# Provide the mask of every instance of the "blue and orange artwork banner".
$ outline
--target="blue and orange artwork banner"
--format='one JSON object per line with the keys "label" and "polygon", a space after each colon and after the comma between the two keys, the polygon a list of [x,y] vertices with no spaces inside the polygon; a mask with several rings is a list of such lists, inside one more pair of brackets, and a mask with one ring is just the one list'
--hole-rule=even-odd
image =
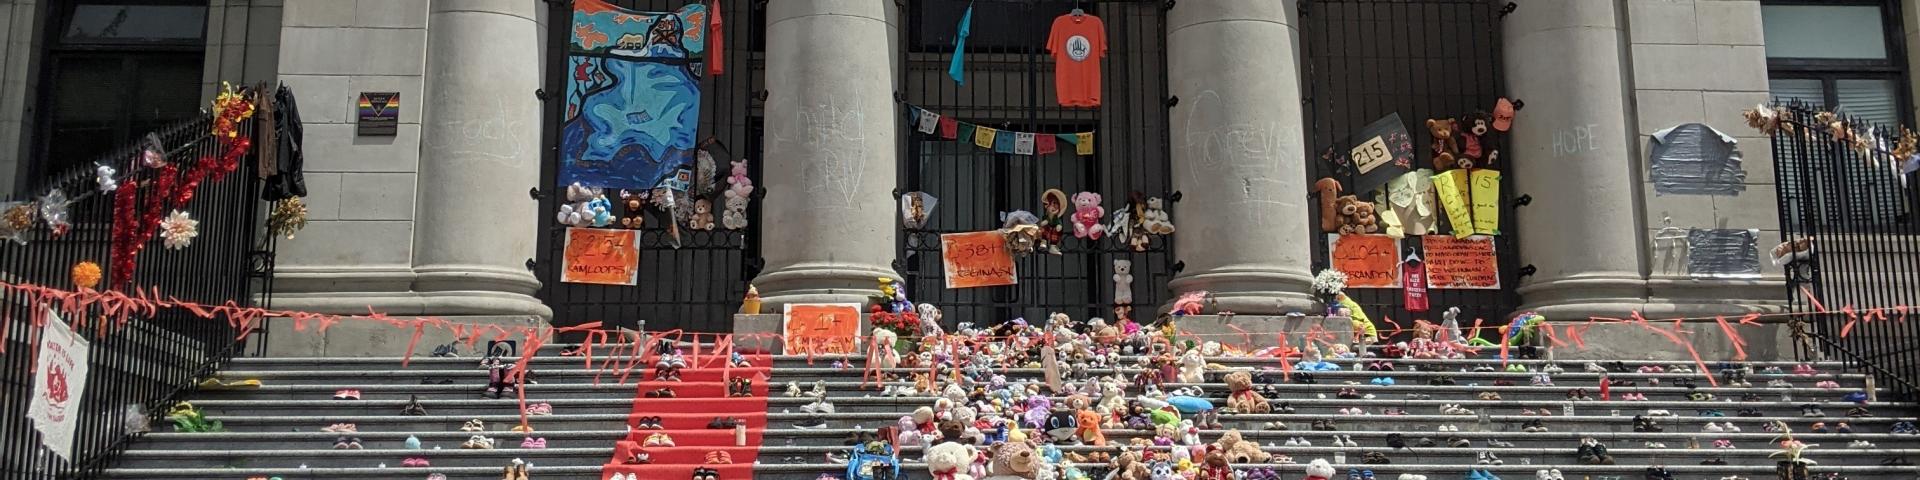
{"label": "blue and orange artwork banner", "polygon": [[708,9],[697,2],[671,12],[646,12],[623,9],[600,0],[575,0],[573,12],[566,105],[561,132],[558,185],[578,183],[591,187],[644,190],[659,187],[677,188],[675,180],[690,169],[695,157],[702,94],[701,89]]}

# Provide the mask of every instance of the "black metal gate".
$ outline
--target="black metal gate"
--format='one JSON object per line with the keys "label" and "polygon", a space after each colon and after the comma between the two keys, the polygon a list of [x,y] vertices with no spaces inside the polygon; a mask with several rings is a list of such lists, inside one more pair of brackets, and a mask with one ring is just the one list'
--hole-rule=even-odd
{"label": "black metal gate", "polygon": [[[1789,323],[1807,334],[1796,346],[1796,353],[1805,360],[1823,354],[1874,373],[1902,398],[1912,398],[1920,384],[1920,359],[1914,338],[1920,337],[1920,323],[1903,321],[1920,311],[1909,306],[1920,305],[1920,218],[1914,214],[1920,203],[1919,177],[1903,169],[1915,157],[1893,155],[1902,131],[1840,116],[1824,118],[1820,106],[1792,102],[1777,109],[1782,129],[1772,137],[1782,242],[1811,242],[1809,248],[1793,248],[1792,244],[1771,253],[1792,260],[1786,267],[1791,311],[1810,314]],[[1873,132],[1861,145],[1835,136],[1829,126],[1835,121],[1845,121],[1850,132]],[[1822,314],[1815,300],[1836,313]],[[1855,314],[1837,313],[1845,307],[1853,307]]]}
{"label": "black metal gate", "polygon": [[[1430,136],[1423,126],[1426,119],[1463,118],[1474,112],[1489,112],[1505,91],[1501,65],[1500,4],[1483,0],[1300,0],[1301,39],[1305,53],[1305,96],[1312,153],[1348,150],[1347,137],[1380,118],[1397,112],[1412,134],[1417,166],[1425,163]],[[1348,294],[1376,319],[1391,319],[1403,325],[1422,318],[1437,320],[1441,309],[1460,307],[1462,322],[1481,317],[1497,324],[1517,307],[1517,241],[1510,184],[1501,190],[1501,223],[1495,243],[1500,270],[1500,290],[1428,289],[1431,312],[1415,315],[1406,310],[1402,289],[1350,289]],[[1315,272],[1330,266],[1326,235],[1316,227],[1306,239],[1313,248]],[[1332,176],[1351,186],[1351,180],[1317,155],[1307,160],[1309,181]],[[1511,180],[1514,158],[1504,154],[1493,167]],[[1403,240],[1401,256],[1421,250],[1416,236]],[[1319,225],[1319,209],[1312,209],[1310,224]],[[1503,138],[1498,149],[1507,150]]]}
{"label": "black metal gate", "polygon": [[[911,297],[943,308],[947,323],[989,324],[1018,316],[1039,324],[1053,311],[1079,318],[1112,317],[1114,260],[1128,260],[1132,265],[1134,304],[1147,313],[1168,299],[1166,284],[1175,274],[1169,241],[1177,236],[1156,236],[1142,253],[1111,237],[1096,241],[1064,238],[1060,255],[1037,253],[1017,260],[1018,285],[947,290],[943,276],[940,234],[1000,229],[1000,213],[1018,210],[1040,213],[1043,192],[1055,188],[1069,195],[1083,191],[1100,193],[1110,214],[1136,192],[1147,197],[1170,197],[1163,2],[1121,1],[1082,2],[1048,0],[1013,2],[926,0],[906,3],[902,98],[905,102],[962,121],[1009,131],[1045,134],[1094,132],[1094,155],[1076,155],[1073,145],[1061,143],[1059,153],[1043,155],[999,154],[972,144],[909,131],[904,138],[899,192],[925,191],[939,200],[923,229],[907,229],[902,235],[896,269],[905,276]],[[1108,46],[1102,70],[1102,104],[1098,109],[1060,107],[1054,94],[1054,63],[1045,50],[1052,20],[1079,6],[1104,21]],[[958,25],[970,4],[974,11],[965,47],[965,86],[947,76]]]}
{"label": "black metal gate", "polygon": [[[633,329],[643,320],[648,330],[681,329],[697,332],[731,331],[731,315],[737,311],[748,284],[762,266],[758,234],[761,188],[747,210],[748,229],[695,231],[682,226],[676,242],[663,212],[649,208],[644,212],[646,226],[637,233],[640,273],[636,287],[559,282],[567,226],[556,222],[554,215],[565,201],[565,185],[558,184],[558,145],[565,106],[564,96],[575,66],[569,64],[568,50],[573,14],[572,1],[550,1],[550,35],[546,58],[548,74],[543,93],[545,111],[542,180],[536,196],[540,201],[538,258],[528,263],[543,284],[539,296],[554,311],[553,324],[563,326],[599,321]],[[750,178],[760,179],[763,96],[757,82],[764,65],[764,5],[761,1],[707,2],[722,7],[725,74],[702,77],[699,137],[720,168],[718,178],[725,178],[729,160],[748,160]],[[640,11],[673,11],[690,3],[684,0],[607,0],[617,7]],[[615,215],[628,214],[614,191]],[[717,206],[724,204],[717,191],[705,198]]]}

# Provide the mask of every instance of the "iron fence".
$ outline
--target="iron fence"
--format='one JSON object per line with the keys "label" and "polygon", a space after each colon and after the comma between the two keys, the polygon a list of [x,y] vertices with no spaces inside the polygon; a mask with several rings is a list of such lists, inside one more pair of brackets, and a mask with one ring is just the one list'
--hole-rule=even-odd
{"label": "iron fence", "polygon": [[[553,310],[552,323],[560,327],[600,321],[611,327],[637,328],[641,320],[652,330],[681,329],[696,332],[728,332],[750,281],[760,272],[759,203],[765,198],[766,188],[757,188],[747,212],[749,228],[737,230],[690,231],[683,224],[677,241],[666,217],[652,208],[644,208],[645,226],[637,234],[640,273],[636,286],[563,283],[560,279],[567,227],[552,218],[564,200],[565,185],[558,183],[560,158],[557,149],[566,101],[561,100],[575,67],[569,63],[568,46],[572,28],[551,28],[546,58],[548,75],[543,92],[558,92],[546,95],[542,179],[537,196],[540,205],[538,257],[528,264],[543,284],[538,297]],[[749,160],[749,177],[758,180],[762,169],[761,144],[763,99],[761,76],[764,69],[764,1],[709,2],[723,8],[725,74],[701,77],[699,137],[705,150],[712,154],[724,179],[729,160]],[[636,11],[673,11],[689,3],[681,0],[607,0],[612,5]],[[548,1],[551,19],[573,19],[573,2],[566,0]],[[717,190],[705,198],[713,203],[716,218],[724,202]],[[616,215],[630,215],[612,191]]]}
{"label": "iron fence", "polygon": [[[1502,64],[1501,4],[1481,0],[1300,0],[1301,43],[1305,53],[1305,97],[1311,152],[1335,152],[1353,147],[1347,137],[1387,115],[1398,113],[1414,140],[1416,167],[1425,165],[1430,135],[1423,126],[1426,119],[1463,118],[1476,112],[1489,112],[1505,93]],[[1489,290],[1427,289],[1432,312],[1408,312],[1401,289],[1349,289],[1347,293],[1375,319],[1390,319],[1405,325],[1416,319],[1436,319],[1442,309],[1460,307],[1462,322],[1481,317],[1495,324],[1506,318],[1518,304],[1517,231],[1510,185],[1501,190],[1499,235],[1494,236],[1501,288]],[[1353,178],[1317,155],[1307,160],[1308,179],[1335,178],[1350,186]],[[1313,247],[1313,268],[1316,272],[1330,265],[1327,235],[1315,227],[1305,240]],[[1494,147],[1503,153],[1491,168],[1502,171],[1509,180],[1516,161],[1507,152],[1505,139],[1496,137]],[[1402,241],[1400,256],[1424,252],[1418,237],[1409,236]],[[1312,209],[1309,224],[1319,225],[1319,211]],[[1362,200],[1371,200],[1371,193],[1362,193]]]}
{"label": "iron fence", "polygon": [[[942,307],[948,327],[963,321],[985,326],[1018,316],[1041,325],[1051,312],[1064,312],[1076,319],[1113,318],[1114,260],[1131,261],[1136,319],[1151,319],[1152,309],[1169,301],[1167,282],[1178,272],[1170,247],[1179,234],[1153,237],[1144,251],[1135,251],[1121,239],[1087,240],[1064,238],[1060,255],[1037,253],[1017,259],[1018,285],[947,290],[943,275],[940,234],[993,230],[1002,226],[1000,213],[1018,210],[1040,213],[1043,192],[1056,188],[1070,195],[1082,191],[1101,193],[1109,213],[1135,195],[1165,198],[1174,223],[1179,224],[1170,178],[1164,1],[998,1],[930,0],[905,2],[901,101],[962,121],[1009,131],[1049,134],[1095,131],[1095,154],[1081,157],[1065,142],[1058,153],[1041,155],[1001,154],[966,143],[905,130],[897,193],[923,191],[939,200],[923,228],[904,230],[894,267],[902,274],[912,299]],[[1101,104],[1097,109],[1060,107],[1054,91],[1054,62],[1045,50],[1052,20],[1079,7],[1103,20],[1108,46],[1102,69]],[[974,13],[963,53],[953,49],[959,21],[970,5]],[[956,54],[964,55],[964,86],[948,77],[949,63]]]}
{"label": "iron fence", "polygon": [[[1779,104],[1781,130],[1772,136],[1782,244],[1773,254],[1785,259],[1791,310],[1809,314],[1798,317],[1789,325],[1805,334],[1796,344],[1796,353],[1804,360],[1823,356],[1844,361],[1849,367],[1870,371],[1903,398],[1913,398],[1920,383],[1919,325],[1903,321],[1907,308],[1920,302],[1920,222],[1914,215],[1917,199],[1915,174],[1905,169],[1914,158],[1898,158],[1892,153],[1902,132],[1898,129],[1844,117],[1824,118],[1820,106],[1797,102]],[[1838,136],[1831,127],[1833,120],[1843,120],[1857,132],[1872,132],[1857,143]],[[1864,309],[1887,308],[1888,321],[1874,321]],[[1815,302],[1836,311],[1849,305],[1862,310],[1855,313],[1825,313]],[[1806,255],[1793,255],[1794,242],[1809,243]]]}
{"label": "iron fence", "polygon": [[[118,329],[81,331],[91,342],[90,371],[79,407],[71,462],[41,447],[40,435],[24,416],[35,399],[32,373],[39,338],[30,321],[33,306],[23,293],[0,293],[0,322],[6,322],[4,351],[0,353],[0,432],[3,479],[93,478],[142,432],[139,425],[159,420],[171,403],[241,350],[236,330],[226,322],[204,320],[180,310],[163,310],[150,319],[135,319]],[[257,157],[247,154],[237,172],[220,181],[206,180],[187,204],[170,207],[188,211],[199,223],[200,233],[186,249],[174,250],[151,245],[140,254],[131,285],[156,290],[181,300],[210,304],[233,302],[245,307],[263,303],[268,298],[275,241],[263,232],[262,180],[254,174]],[[97,193],[94,164],[84,164],[26,193],[36,197],[56,188],[74,197],[71,207],[72,230],[53,238],[44,227],[32,232],[26,244],[0,244],[0,274],[7,282],[35,284],[70,290],[76,288],[70,272],[75,263],[88,260],[101,265],[105,279],[114,276],[109,254],[116,196]],[[204,116],[156,131],[170,161],[188,165],[205,155],[216,155],[223,148],[209,132],[210,118]],[[122,185],[154,182],[157,170],[134,168],[139,146],[126,146],[98,160],[130,174],[120,180]],[[143,204],[155,189],[143,188],[130,209]],[[108,320],[94,318],[95,326]]]}

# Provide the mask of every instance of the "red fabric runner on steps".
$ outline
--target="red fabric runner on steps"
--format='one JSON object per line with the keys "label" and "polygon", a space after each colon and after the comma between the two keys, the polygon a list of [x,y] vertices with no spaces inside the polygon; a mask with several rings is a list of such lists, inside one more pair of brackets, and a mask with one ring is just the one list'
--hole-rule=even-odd
{"label": "red fabric runner on steps", "polygon": [[[748,355],[746,360],[757,367],[725,369],[725,356],[707,355],[680,371],[682,382],[652,380],[652,365],[644,366],[647,380],[638,383],[627,425],[631,428],[643,417],[660,417],[662,430],[631,430],[627,438],[617,442],[614,455],[603,468],[602,480],[617,473],[636,474],[643,479],[677,480],[690,478],[694,468],[705,467],[718,471],[722,480],[743,480],[753,478],[753,469],[767,424],[766,415],[770,356]],[[719,416],[739,419],[747,426],[746,445],[737,445],[735,429],[708,429],[707,425]],[[753,379],[753,397],[727,397],[725,378],[729,375]],[[664,433],[674,441],[674,447],[642,447],[644,440],[653,433]],[[635,451],[643,451],[650,455],[652,464],[628,465],[623,462]],[[707,464],[708,453],[725,450],[731,457],[733,464]],[[646,393],[669,387],[676,395],[671,398],[649,398]]]}

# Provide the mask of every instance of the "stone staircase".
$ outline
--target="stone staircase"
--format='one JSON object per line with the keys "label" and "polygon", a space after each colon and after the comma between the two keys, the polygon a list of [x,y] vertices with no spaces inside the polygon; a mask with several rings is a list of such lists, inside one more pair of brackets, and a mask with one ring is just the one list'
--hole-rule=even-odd
{"label": "stone staircase", "polygon": [[[1817,475],[1836,473],[1848,478],[1911,479],[1920,471],[1907,463],[1920,456],[1920,436],[1888,433],[1896,422],[1913,421],[1912,405],[1879,401],[1858,405],[1840,398],[1869,384],[1862,374],[1837,373],[1837,365],[1817,364],[1817,376],[1792,375],[1793,364],[1752,362],[1755,370],[1777,365],[1788,373],[1749,375],[1753,387],[1711,386],[1696,373],[1690,379],[1717,399],[1692,402],[1674,381],[1688,374],[1610,373],[1609,378],[1638,384],[1612,388],[1613,401],[1597,401],[1599,374],[1586,372],[1579,362],[1559,362],[1565,372],[1552,375],[1554,386],[1529,386],[1533,372],[1473,371],[1499,367],[1498,360],[1396,360],[1397,371],[1314,371],[1315,384],[1277,383],[1278,401],[1290,402],[1294,413],[1222,415],[1224,425],[1301,463],[1324,457],[1343,475],[1350,469],[1371,469],[1378,478],[1407,473],[1446,477],[1481,468],[1505,478],[1532,477],[1538,469],[1559,469],[1566,478],[1643,475],[1648,467],[1663,466],[1678,478],[1775,477],[1773,434],[1762,427],[1773,420],[1788,422],[1800,440],[1819,445],[1807,451]],[[486,377],[474,358],[416,358],[404,370],[396,358],[345,359],[239,358],[220,375],[227,379],[257,378],[266,384],[260,388],[200,392],[190,398],[210,418],[226,422],[226,433],[170,433],[164,425],[137,441],[105,476],[120,479],[244,479],[266,475],[288,479],[420,479],[437,472],[453,479],[500,479],[502,468],[517,459],[528,462],[534,479],[594,479],[625,434],[635,388],[612,375],[582,369],[580,358],[560,356],[558,346],[549,346],[531,363],[535,384],[527,387],[527,402],[552,404],[554,415],[534,417],[535,436],[547,439],[547,449],[519,449],[522,434],[505,431],[518,422],[515,400],[479,398]],[[845,453],[848,436],[892,423],[916,407],[933,403],[931,397],[886,397],[860,387],[859,358],[775,356],[768,421],[755,478],[809,480],[845,470],[828,455]],[[809,385],[824,380],[837,413],[825,415],[826,428],[795,428],[815,416],[800,411],[812,398],[783,396],[787,381]],[[1580,437],[1592,437],[1608,446],[1616,465],[1585,465],[1575,455]],[[459,445],[473,434],[459,428],[474,417],[483,421],[498,445],[492,450],[464,450]],[[334,423],[357,423],[362,449],[334,449],[338,434],[319,431]],[[1635,432],[1632,419],[1650,410],[1667,410],[1676,416],[1655,418],[1664,432]],[[1272,360],[1219,358],[1213,361],[1231,369],[1277,367]],[[915,448],[903,451],[908,478],[928,478]],[[1809,432],[1815,421],[1851,424],[1852,434]],[[1123,444],[1152,432],[1108,429],[1109,442]],[[428,409],[425,416],[402,416],[400,411],[413,395]],[[1731,421],[1742,429],[1736,433],[1703,432],[1706,423]],[[1012,381],[1043,376],[1041,370],[1013,368],[1004,372]],[[330,400],[335,389],[359,388],[363,400]],[[1360,465],[1367,451],[1387,454],[1391,464]],[[1298,478],[1305,466],[1273,464],[1284,478]],[[1477,415],[1443,415],[1442,404],[1460,404]],[[1339,399],[1335,392],[1348,386],[1374,399]],[[1568,401],[1567,391],[1583,387],[1596,401]],[[1310,431],[1312,421],[1333,419],[1337,431]],[[1199,384],[1214,398],[1226,395],[1224,383]],[[1476,465],[1481,451],[1503,459],[1502,465]],[[401,467],[408,456],[428,459],[431,467]],[[1546,432],[1522,432],[1523,422],[1542,420]],[[1825,414],[1816,418],[1803,416],[1803,404],[1816,404]],[[1386,437],[1398,432],[1409,448],[1390,448]],[[1510,363],[1538,371],[1547,361],[1517,360]],[[410,435],[420,439],[424,450],[409,450],[403,443]],[[1360,446],[1335,446],[1334,435],[1349,436]],[[1263,423],[1283,421],[1290,430],[1262,430]],[[1396,386],[1375,386],[1371,378],[1394,377]],[[1859,405],[1869,414],[1848,419],[1845,412]],[[1620,400],[1625,393],[1646,394],[1648,401]],[[1361,407],[1365,415],[1341,415],[1337,409]],[[1447,447],[1451,436],[1467,440],[1468,447]],[[1068,445],[1064,452],[1091,452],[1095,447]],[[1776,378],[1792,382],[1787,389],[1766,386]],[[1814,386],[1827,379],[1841,384],[1836,390]],[[1480,400],[1481,392],[1498,392],[1500,400]],[[1211,442],[1223,432],[1209,429],[1201,437]],[[1551,416],[1525,415],[1523,409],[1551,411]],[[1404,417],[1382,414],[1387,408],[1405,409]],[[1452,377],[1453,385],[1430,385],[1439,377]],[[1735,416],[1744,408],[1758,411],[1759,417]],[[1629,371],[1654,362],[1623,362]],[[1698,416],[1707,409],[1720,411],[1725,417]],[[1873,447],[1849,447],[1856,439],[1873,443]],[[1729,440],[1734,448],[1715,448],[1714,441]],[[1312,446],[1285,444],[1297,436]],[[1459,432],[1439,432],[1440,425],[1456,426]],[[1702,465],[1709,459],[1725,460],[1726,465]],[[1489,440],[1513,444],[1490,449]],[[1420,446],[1421,438],[1431,438],[1436,446]],[[1409,371],[1416,366],[1444,371]]]}

